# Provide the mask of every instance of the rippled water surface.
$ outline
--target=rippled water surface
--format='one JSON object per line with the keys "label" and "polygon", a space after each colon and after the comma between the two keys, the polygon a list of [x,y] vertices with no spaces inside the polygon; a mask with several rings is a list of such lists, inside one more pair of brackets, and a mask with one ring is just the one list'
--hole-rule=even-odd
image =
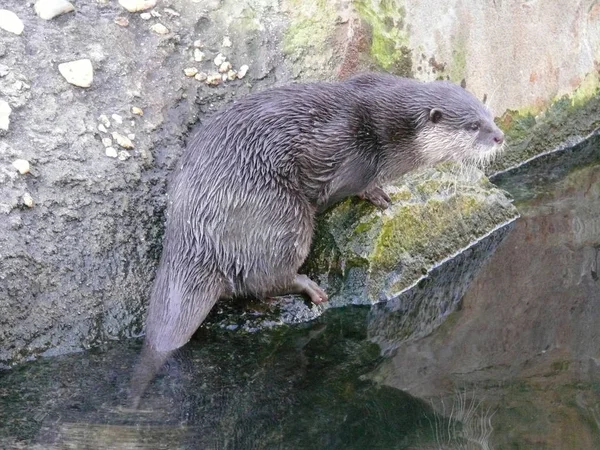
{"label": "rippled water surface", "polygon": [[[573,150],[551,155],[513,173],[497,177],[495,181],[512,194],[522,215],[508,236],[483,266],[455,311],[434,332],[410,339],[382,339],[372,325],[381,323],[383,311],[361,307],[331,310],[313,323],[247,334],[223,330],[202,330],[189,345],[171,359],[136,412],[124,408],[130,371],[142,344],[137,341],[122,342],[84,353],[39,360],[0,374],[0,448],[267,449],[600,449],[600,144],[592,141]],[[449,284],[447,272],[432,276],[431,283]],[[432,292],[421,286],[417,296],[431,298]],[[466,255],[463,262],[477,257]]]}

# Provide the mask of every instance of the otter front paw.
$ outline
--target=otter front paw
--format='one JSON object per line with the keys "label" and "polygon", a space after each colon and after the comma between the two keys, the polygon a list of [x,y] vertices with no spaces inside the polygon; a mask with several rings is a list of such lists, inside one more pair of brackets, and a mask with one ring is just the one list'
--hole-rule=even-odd
{"label": "otter front paw", "polygon": [[383,210],[387,209],[391,204],[391,200],[390,198],[381,187],[377,186],[373,188],[358,195],[359,198],[366,200],[370,202],[377,207]]}

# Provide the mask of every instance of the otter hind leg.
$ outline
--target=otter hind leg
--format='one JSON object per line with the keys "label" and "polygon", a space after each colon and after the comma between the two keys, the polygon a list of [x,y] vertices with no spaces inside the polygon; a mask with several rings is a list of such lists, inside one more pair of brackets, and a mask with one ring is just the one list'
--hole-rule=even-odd
{"label": "otter hind leg", "polygon": [[269,297],[286,295],[291,294],[298,294],[305,295],[310,298],[311,302],[316,304],[320,304],[328,301],[328,297],[325,291],[315,282],[305,275],[301,274],[296,274],[292,282],[287,287],[268,294]]}

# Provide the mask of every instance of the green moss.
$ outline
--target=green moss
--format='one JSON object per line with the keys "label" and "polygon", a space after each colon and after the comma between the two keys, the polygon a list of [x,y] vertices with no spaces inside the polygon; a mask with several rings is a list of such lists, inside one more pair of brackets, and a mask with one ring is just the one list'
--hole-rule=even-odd
{"label": "green moss", "polygon": [[336,18],[334,4],[325,0],[311,0],[307,1],[293,0],[286,1],[291,13],[291,24],[285,32],[283,42],[283,52],[288,55],[300,53],[306,49],[312,48],[317,50],[325,48],[329,39],[330,35],[334,29]]}
{"label": "green moss", "polygon": [[397,192],[392,193],[389,195],[393,203],[401,202],[405,202],[411,199],[412,198],[412,194],[409,189],[408,190],[405,186],[404,188]]}
{"label": "green moss", "polygon": [[467,70],[467,54],[466,41],[463,37],[459,37],[453,44],[452,61],[449,68],[449,76],[452,81],[459,83],[466,78]]}
{"label": "green moss", "polygon": [[442,189],[443,185],[442,181],[438,179],[429,179],[416,186],[416,190],[421,194],[428,196],[438,193]]}
{"label": "green moss", "polygon": [[412,72],[412,62],[409,38],[405,25],[405,10],[400,0],[382,0],[378,2],[363,0],[355,0],[354,5],[358,13],[371,27],[371,44],[370,53],[375,62],[384,69],[399,75],[410,76]]}

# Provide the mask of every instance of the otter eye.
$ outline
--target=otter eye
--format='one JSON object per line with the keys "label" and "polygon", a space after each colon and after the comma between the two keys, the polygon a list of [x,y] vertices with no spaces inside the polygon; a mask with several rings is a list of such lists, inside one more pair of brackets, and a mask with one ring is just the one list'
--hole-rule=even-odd
{"label": "otter eye", "polygon": [[478,131],[480,127],[480,124],[476,122],[469,124],[469,129],[473,131]]}
{"label": "otter eye", "polygon": [[434,123],[438,123],[442,118],[442,113],[440,109],[435,108],[430,111],[430,120]]}

